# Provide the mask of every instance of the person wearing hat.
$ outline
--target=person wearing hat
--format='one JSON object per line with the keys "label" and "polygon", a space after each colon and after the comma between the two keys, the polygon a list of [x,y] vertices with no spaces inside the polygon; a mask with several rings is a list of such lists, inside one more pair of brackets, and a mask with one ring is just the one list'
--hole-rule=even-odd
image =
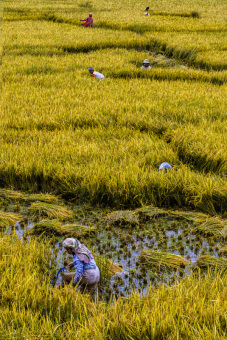
{"label": "person wearing hat", "polygon": [[151,69],[149,62],[149,60],[147,59],[145,59],[141,68],[143,70]]}
{"label": "person wearing hat", "polygon": [[81,26],[86,27],[93,27],[93,20],[92,15],[90,12],[89,17],[87,17],[87,18],[82,20],[82,19],[79,21],[85,21],[85,23],[82,23]]}
{"label": "person wearing hat", "polygon": [[76,271],[70,273],[62,274],[63,283],[68,284],[72,282],[74,287],[77,285],[82,292],[86,291],[87,292],[94,292],[96,288],[99,281],[100,275],[99,269],[97,266],[93,256],[87,247],[79,242],[78,239],[68,238],[63,241],[63,246],[67,252],[69,254],[73,256],[73,262],[69,263],[65,268],[70,268],[74,266]]}
{"label": "person wearing hat", "polygon": [[146,7],[145,14],[143,15],[149,16],[148,9],[149,11],[149,7]]}
{"label": "person wearing hat", "polygon": [[95,78],[104,80],[105,79],[104,75],[96,71],[94,71],[93,67],[89,67],[88,70],[93,77]]}

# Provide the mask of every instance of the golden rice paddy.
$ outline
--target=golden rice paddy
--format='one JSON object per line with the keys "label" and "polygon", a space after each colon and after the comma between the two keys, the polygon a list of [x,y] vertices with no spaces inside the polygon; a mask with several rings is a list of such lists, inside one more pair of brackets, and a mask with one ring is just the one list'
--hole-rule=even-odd
{"label": "golden rice paddy", "polygon": [[[161,0],[148,4],[133,0],[128,2],[96,0],[80,1],[13,0],[0,3],[0,66],[1,70],[0,163],[0,271],[1,277],[0,300],[0,339],[8,339],[104,339],[226,339],[227,281],[226,265],[227,215],[226,90],[227,70],[225,2]],[[71,261],[61,245],[64,237],[76,237],[92,250],[101,273],[97,296],[93,298],[77,291],[70,286],[62,288],[56,281],[57,270]],[[80,20],[92,12],[95,26],[91,29],[80,28]],[[90,76],[87,69],[90,65],[105,75],[105,80],[100,82]],[[158,171],[159,164],[166,161],[174,168],[168,172]],[[143,60],[149,58],[151,69],[146,71],[141,70]],[[144,16],[145,6],[150,6],[149,16]]]}

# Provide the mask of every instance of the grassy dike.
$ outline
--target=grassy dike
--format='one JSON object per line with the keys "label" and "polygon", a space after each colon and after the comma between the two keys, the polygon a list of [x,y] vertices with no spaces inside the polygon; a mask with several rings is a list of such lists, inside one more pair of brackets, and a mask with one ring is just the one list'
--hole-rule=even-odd
{"label": "grassy dike", "polygon": [[134,292],[127,298],[120,298],[111,305],[107,305],[99,299],[94,302],[87,296],[77,292],[70,286],[63,289],[50,289],[49,263],[51,256],[50,245],[42,241],[32,238],[29,243],[18,239],[15,235],[1,235],[0,242],[0,272],[1,276],[0,303],[1,316],[0,331],[1,339],[70,339],[74,338],[81,339],[173,339],[225,339],[227,328],[226,318],[227,298],[226,286],[227,282],[227,276],[216,272],[215,275],[209,273],[205,276],[189,276],[178,283],[177,282],[170,287],[162,285],[157,288],[150,288],[146,296],[141,299],[138,292]]}

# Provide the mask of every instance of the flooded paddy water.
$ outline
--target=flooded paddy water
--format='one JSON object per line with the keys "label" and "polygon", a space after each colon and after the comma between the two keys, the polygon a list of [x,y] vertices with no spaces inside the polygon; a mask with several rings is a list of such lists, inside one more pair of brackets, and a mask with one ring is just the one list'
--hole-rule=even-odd
{"label": "flooded paddy water", "polygon": [[[206,263],[219,258],[225,271],[227,267],[226,234],[226,220],[218,218],[213,218],[200,213],[173,211],[151,207],[147,207],[131,211],[111,211],[105,208],[94,208],[87,205],[80,206],[71,204],[67,205],[62,202],[46,201],[42,198],[45,202],[34,202],[32,197],[27,202],[14,197],[10,198],[3,197],[1,203],[2,219],[5,213],[21,217],[10,227],[5,228],[9,233],[15,229],[19,236],[29,241],[30,237],[48,238],[52,251],[51,260],[49,266],[52,286],[61,287],[61,276],[56,280],[56,274],[59,269],[71,262],[71,258],[64,250],[62,246],[62,240],[67,237],[76,237],[82,243],[89,247],[95,256],[96,260],[101,272],[101,278],[99,286],[99,295],[107,300],[120,296],[127,296],[131,291],[136,289],[140,291],[141,295],[145,295],[149,286],[156,286],[162,283],[170,285],[197,268],[199,263],[200,268],[208,267]],[[4,228],[3,221],[0,226]]]}

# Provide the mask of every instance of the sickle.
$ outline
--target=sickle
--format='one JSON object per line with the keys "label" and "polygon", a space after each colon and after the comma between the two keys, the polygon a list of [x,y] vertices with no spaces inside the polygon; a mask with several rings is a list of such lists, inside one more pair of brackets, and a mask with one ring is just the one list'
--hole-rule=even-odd
{"label": "sickle", "polygon": [[64,270],[66,269],[66,267],[62,267],[58,272],[56,278],[58,279],[59,274]]}

